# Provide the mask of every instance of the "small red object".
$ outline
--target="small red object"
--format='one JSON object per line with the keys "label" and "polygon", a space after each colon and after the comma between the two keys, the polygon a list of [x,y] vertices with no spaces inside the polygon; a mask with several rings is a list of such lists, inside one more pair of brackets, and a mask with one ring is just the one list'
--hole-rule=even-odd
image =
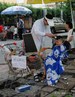
{"label": "small red object", "polygon": [[15,42],[12,43],[15,45],[17,45],[17,43]]}

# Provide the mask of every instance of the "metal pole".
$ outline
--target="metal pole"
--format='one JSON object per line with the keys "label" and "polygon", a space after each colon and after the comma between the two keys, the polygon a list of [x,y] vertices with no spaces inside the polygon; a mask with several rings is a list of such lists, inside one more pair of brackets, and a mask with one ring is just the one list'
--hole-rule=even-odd
{"label": "metal pole", "polygon": [[[43,16],[46,16],[47,12],[47,11],[46,7],[44,10],[43,8]],[[46,6],[44,2],[44,0],[42,0],[42,4],[44,4]]]}
{"label": "metal pole", "polygon": [[62,5],[62,1],[61,3],[61,19],[63,19],[63,12]]}
{"label": "metal pole", "polygon": [[42,4],[44,4],[44,0],[42,0]]}
{"label": "metal pole", "polygon": [[72,19],[73,29],[75,25],[74,26],[74,21],[73,12],[72,7],[71,0],[69,0],[70,4],[71,14]]}

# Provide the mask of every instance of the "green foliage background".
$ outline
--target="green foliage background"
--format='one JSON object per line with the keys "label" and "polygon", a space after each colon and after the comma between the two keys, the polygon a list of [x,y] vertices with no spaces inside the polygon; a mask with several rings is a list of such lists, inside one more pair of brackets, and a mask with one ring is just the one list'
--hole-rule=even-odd
{"label": "green foliage background", "polygon": [[[67,21],[71,21],[71,13],[69,0],[68,2],[60,3],[56,3],[56,8],[49,9],[51,8],[46,8],[48,14],[49,13],[53,14],[54,17],[60,17],[61,15],[61,10],[63,10],[63,18],[65,21],[69,20]],[[31,5],[30,7],[26,6],[27,7],[31,10],[32,10],[32,14],[33,22],[38,19],[39,19],[43,17],[43,10],[46,10],[42,8],[33,8]],[[7,22],[10,21],[13,25],[12,21],[13,23],[15,16],[8,16],[0,15],[0,19],[6,20]],[[0,3],[0,12],[6,8],[10,6],[16,5],[18,4],[10,4],[4,3]],[[62,7],[61,5],[62,3]],[[23,6],[25,6],[24,4]]]}

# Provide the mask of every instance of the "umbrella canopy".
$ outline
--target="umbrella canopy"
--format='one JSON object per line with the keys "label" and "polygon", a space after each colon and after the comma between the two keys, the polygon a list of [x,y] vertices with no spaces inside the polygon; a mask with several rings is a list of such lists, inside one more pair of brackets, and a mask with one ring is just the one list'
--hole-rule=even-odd
{"label": "umbrella canopy", "polygon": [[25,4],[41,4],[46,3],[44,4],[55,2],[63,2],[68,0],[25,0]]}
{"label": "umbrella canopy", "polygon": [[25,7],[19,6],[11,6],[13,7],[9,7],[2,11],[1,14],[4,15],[18,15],[16,14],[21,15],[31,14],[33,12],[31,10]]}

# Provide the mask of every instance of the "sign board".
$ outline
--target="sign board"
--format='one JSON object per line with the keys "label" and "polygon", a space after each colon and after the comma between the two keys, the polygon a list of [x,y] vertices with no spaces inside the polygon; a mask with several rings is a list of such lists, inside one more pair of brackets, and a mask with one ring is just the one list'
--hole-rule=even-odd
{"label": "sign board", "polygon": [[12,67],[22,69],[26,69],[26,56],[21,56],[13,55],[12,58]]}

